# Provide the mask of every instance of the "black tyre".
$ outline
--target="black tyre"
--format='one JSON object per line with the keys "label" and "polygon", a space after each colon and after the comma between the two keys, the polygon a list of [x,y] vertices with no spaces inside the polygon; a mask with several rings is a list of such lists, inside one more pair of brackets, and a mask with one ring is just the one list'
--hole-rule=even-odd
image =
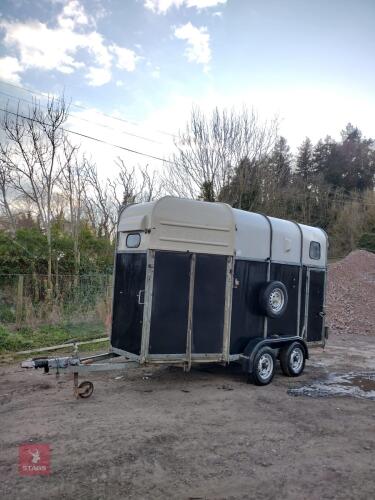
{"label": "black tyre", "polygon": [[282,316],[285,312],[288,304],[288,295],[287,290],[285,286],[282,282],[278,281],[273,281],[265,284],[261,289],[259,299],[262,312],[271,318],[278,318]]}
{"label": "black tyre", "polygon": [[255,384],[260,386],[269,384],[272,380],[275,372],[276,358],[274,353],[272,349],[268,347],[263,347],[257,352],[254,359],[253,370],[251,374],[249,374],[248,381]]}
{"label": "black tyre", "polygon": [[286,376],[295,377],[301,375],[304,369],[306,356],[303,346],[299,342],[295,342],[290,345],[286,347],[281,350],[279,356],[281,368],[283,372]]}

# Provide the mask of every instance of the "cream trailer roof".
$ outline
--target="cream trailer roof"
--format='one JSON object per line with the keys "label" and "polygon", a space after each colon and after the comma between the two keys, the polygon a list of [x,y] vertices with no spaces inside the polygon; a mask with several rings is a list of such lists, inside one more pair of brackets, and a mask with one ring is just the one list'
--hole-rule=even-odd
{"label": "cream trailer roof", "polygon": [[123,211],[120,217],[118,230],[128,232],[139,230],[146,232],[142,237],[140,249],[155,249],[175,251],[186,251],[227,255],[233,255],[234,251],[235,229],[231,206],[220,203],[211,203],[171,197],[165,197],[155,202],[145,203],[130,206]]}
{"label": "cream trailer roof", "polygon": [[[143,203],[129,206],[121,213],[118,228],[119,234],[119,251],[126,249],[124,238],[120,238],[123,233],[140,232],[142,236],[140,245],[136,250],[154,249],[176,251],[186,251],[226,255],[234,255],[240,259],[253,259],[266,260],[271,257],[273,261],[300,265],[302,254],[302,262],[306,265],[325,267],[326,263],[327,239],[325,232],[321,229],[263,215],[231,208],[228,204],[204,202],[172,197],[165,197],[155,202]],[[310,244],[313,241],[320,244],[320,258],[310,258]]]}

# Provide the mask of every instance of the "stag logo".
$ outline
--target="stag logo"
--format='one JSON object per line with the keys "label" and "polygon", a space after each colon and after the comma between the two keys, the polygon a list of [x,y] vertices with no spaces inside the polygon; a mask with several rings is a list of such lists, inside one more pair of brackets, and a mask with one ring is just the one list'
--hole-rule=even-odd
{"label": "stag logo", "polygon": [[20,475],[28,476],[33,475],[46,475],[50,474],[50,448],[48,444],[26,444],[19,447],[19,471]]}
{"label": "stag logo", "polygon": [[40,459],[40,453],[39,449],[36,449],[34,452],[30,450],[29,452],[32,457],[31,461],[32,461],[33,464],[35,464],[39,463]]}

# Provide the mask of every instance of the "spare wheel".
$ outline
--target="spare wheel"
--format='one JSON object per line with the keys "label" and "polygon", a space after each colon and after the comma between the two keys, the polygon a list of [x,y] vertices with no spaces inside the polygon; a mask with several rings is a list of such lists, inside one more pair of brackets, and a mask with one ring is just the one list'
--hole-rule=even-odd
{"label": "spare wheel", "polygon": [[282,282],[278,281],[273,281],[265,284],[261,289],[259,298],[260,300],[260,305],[262,312],[271,318],[278,318],[282,316],[285,312],[287,307],[288,301],[288,295],[287,290],[285,286]]}

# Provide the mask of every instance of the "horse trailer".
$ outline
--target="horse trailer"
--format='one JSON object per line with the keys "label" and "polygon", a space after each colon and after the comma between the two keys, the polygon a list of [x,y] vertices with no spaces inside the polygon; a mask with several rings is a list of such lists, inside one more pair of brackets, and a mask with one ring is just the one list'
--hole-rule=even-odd
{"label": "horse trailer", "polygon": [[[308,355],[308,344],[324,346],[328,332],[325,326],[325,295],[327,271],[327,235],[322,229],[233,208],[226,204],[196,201],[168,196],[156,201],[131,205],[124,208],[119,215],[115,255],[110,356],[122,358],[138,364],[178,364],[189,370],[193,363],[221,363],[240,362],[251,381],[258,385],[268,384],[273,378],[277,358],[279,359],[283,373],[288,376],[299,376],[302,372]],[[75,364],[74,373],[82,363],[65,361],[62,365]]]}
{"label": "horse trailer", "polygon": [[192,363],[241,361],[254,382],[262,385],[271,381],[274,372],[276,355],[280,360],[283,371],[288,375],[299,375],[303,370],[305,360],[308,356],[307,343],[324,345],[326,336],[324,322],[327,255],[327,236],[323,230],[293,222],[231,208],[228,204],[203,202],[165,196],[158,201],[128,206],[120,213],[115,261],[111,345],[113,353],[126,356],[140,363],[182,363],[188,370]]}

